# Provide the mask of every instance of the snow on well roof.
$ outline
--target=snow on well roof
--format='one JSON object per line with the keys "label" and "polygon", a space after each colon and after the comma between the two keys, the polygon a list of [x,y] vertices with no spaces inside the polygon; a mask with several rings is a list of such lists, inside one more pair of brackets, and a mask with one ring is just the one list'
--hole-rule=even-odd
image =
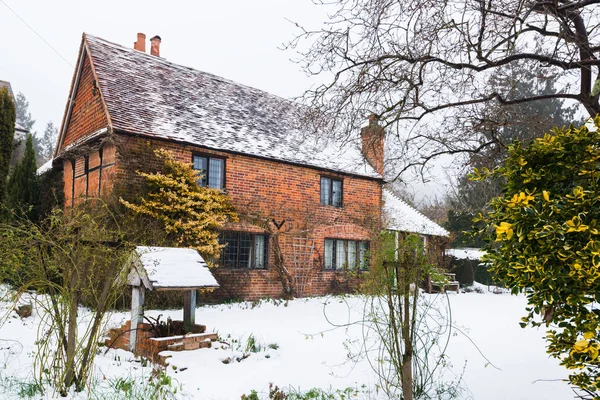
{"label": "snow on well roof", "polygon": [[301,127],[302,105],[279,97],[217,76],[172,63],[162,58],[121,46],[88,34],[84,34],[102,93],[114,128],[125,132],[192,144],[218,150],[235,152],[373,178],[383,178],[362,157],[359,138],[343,145],[326,143],[324,135],[316,135]]}
{"label": "snow on well roof", "polygon": [[395,195],[389,189],[383,189],[383,199],[384,203],[383,210],[388,225],[388,229],[405,232],[437,236],[449,236],[449,232],[425,216]]}
{"label": "snow on well roof", "polygon": [[[209,269],[206,263],[196,250],[188,248],[155,247],[137,246],[135,251],[151,285],[151,289],[159,290],[164,289],[174,289],[199,288],[210,287],[214,288],[219,287],[219,285]],[[138,274],[142,275],[142,280],[144,280],[143,271],[137,269]]]}

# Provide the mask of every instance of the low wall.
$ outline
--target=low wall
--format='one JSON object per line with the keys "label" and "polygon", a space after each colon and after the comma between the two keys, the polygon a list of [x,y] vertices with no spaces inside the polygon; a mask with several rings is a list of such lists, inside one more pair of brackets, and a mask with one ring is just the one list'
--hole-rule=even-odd
{"label": "low wall", "polygon": [[[155,363],[165,365],[168,356],[163,356],[158,353],[166,350],[173,351],[195,350],[201,348],[207,348],[211,347],[213,341],[217,341],[217,334],[213,333],[205,333],[206,327],[202,325],[195,324],[191,326],[190,331],[199,333],[191,333],[184,335],[179,335],[163,337],[155,337],[156,335],[151,324],[145,323],[139,323],[137,329],[137,339],[134,354],[145,357]],[[105,345],[110,348],[117,348],[129,351],[131,325],[131,321],[127,321],[125,324],[118,328],[109,329],[108,337],[105,341]],[[175,323],[181,323],[181,321],[172,321]]]}

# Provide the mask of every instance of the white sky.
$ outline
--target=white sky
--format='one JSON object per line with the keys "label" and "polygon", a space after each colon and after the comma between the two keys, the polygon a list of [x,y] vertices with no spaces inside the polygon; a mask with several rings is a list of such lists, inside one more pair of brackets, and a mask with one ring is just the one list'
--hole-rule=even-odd
{"label": "white sky", "polygon": [[[318,28],[327,18],[327,7],[314,5],[311,0],[208,0],[187,1],[127,0],[82,1],[78,0],[0,0],[0,80],[10,81],[15,93],[22,92],[30,103],[30,111],[36,122],[34,130],[41,134],[47,122],[52,121],[58,127],[61,123],[83,31],[126,46],[133,46],[137,32],[146,33],[148,39],[157,34],[162,37],[161,56],[170,61],[227,78],[287,98],[299,95],[314,83],[290,60],[296,57],[294,51],[281,51],[282,44],[292,39],[299,30],[289,19],[308,28]],[[417,185],[417,198],[439,192],[442,184],[438,183],[428,188]],[[7,8],[12,9],[46,41],[64,57],[66,62]]]}

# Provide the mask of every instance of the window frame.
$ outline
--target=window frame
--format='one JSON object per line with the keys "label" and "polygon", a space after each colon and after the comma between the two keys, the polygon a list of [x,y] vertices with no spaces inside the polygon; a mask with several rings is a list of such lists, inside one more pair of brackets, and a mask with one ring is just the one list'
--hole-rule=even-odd
{"label": "window frame", "polygon": [[[341,178],[332,176],[324,175],[320,175],[319,184],[320,191],[319,195],[320,199],[320,204],[323,206],[330,206],[340,208],[342,208],[344,204],[344,180]],[[340,198],[339,205],[333,204],[333,185],[334,181],[340,183]],[[324,179],[328,180],[328,184],[329,194],[327,201],[327,203],[323,203],[323,181]]]}
{"label": "window frame", "polygon": [[[339,238],[329,237],[325,237],[323,243],[323,270],[328,271],[341,271],[345,270],[356,271],[368,271],[370,268],[370,263],[371,259],[370,254],[370,241],[366,240],[359,240]],[[349,252],[348,254],[348,245],[351,241],[354,243],[355,253],[354,255],[355,267],[348,267]],[[342,263],[340,267],[337,266],[338,262],[337,258],[338,248],[338,242],[344,242],[344,263]],[[327,241],[332,241],[331,254],[331,267],[327,267],[327,254],[326,256]],[[366,244],[365,252],[366,258],[363,263],[360,255],[362,242]]]}
{"label": "window frame", "polygon": [[[192,168],[196,171],[204,171],[206,178],[206,186],[201,184],[201,178],[197,181],[199,186],[202,187],[210,188],[209,184],[210,164],[210,159],[218,159],[223,161],[223,174],[221,182],[222,188],[211,188],[213,189],[222,190],[226,190],[226,173],[227,157],[205,153],[192,152]],[[199,169],[194,168],[195,163],[194,162],[196,157],[201,158],[205,158],[207,161],[207,167],[206,171]]]}
{"label": "window frame", "polygon": [[[260,233],[241,231],[219,231],[219,243],[228,245],[225,240],[225,236],[230,235],[235,235],[237,243],[236,260],[235,265],[225,264],[225,246],[222,250],[219,259],[219,265],[224,268],[234,270],[267,270],[269,267],[269,251],[270,247],[269,242],[270,236],[266,233]],[[241,249],[242,235],[249,235],[251,238],[251,243],[249,249],[249,258],[251,261],[250,266],[245,266],[241,265],[243,260],[241,258]],[[256,237],[261,235],[264,239],[263,250],[263,267],[255,267],[255,255]]]}

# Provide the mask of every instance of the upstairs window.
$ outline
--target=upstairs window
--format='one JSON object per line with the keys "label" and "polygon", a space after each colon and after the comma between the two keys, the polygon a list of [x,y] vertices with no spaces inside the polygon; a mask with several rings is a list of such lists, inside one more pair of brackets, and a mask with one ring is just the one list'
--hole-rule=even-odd
{"label": "upstairs window", "polygon": [[216,189],[224,189],[225,171],[225,159],[220,158],[201,156],[193,155],[193,168],[201,172],[202,176],[197,183],[201,186]]}
{"label": "upstairs window", "polygon": [[342,207],[342,200],[343,196],[342,181],[337,179],[325,177],[321,177],[320,199],[322,205],[329,205],[337,207]]}
{"label": "upstairs window", "polygon": [[325,239],[324,246],[324,256],[325,262],[323,267],[327,270],[339,270],[344,269],[355,270],[357,269],[364,270],[368,269],[370,264],[369,255],[369,241],[359,241],[340,239]]}
{"label": "upstairs window", "polygon": [[268,252],[267,249],[268,239],[267,235],[247,233],[245,232],[223,232],[220,236],[220,243],[226,246],[222,249],[221,260],[221,266],[230,268],[247,269],[267,269]]}

